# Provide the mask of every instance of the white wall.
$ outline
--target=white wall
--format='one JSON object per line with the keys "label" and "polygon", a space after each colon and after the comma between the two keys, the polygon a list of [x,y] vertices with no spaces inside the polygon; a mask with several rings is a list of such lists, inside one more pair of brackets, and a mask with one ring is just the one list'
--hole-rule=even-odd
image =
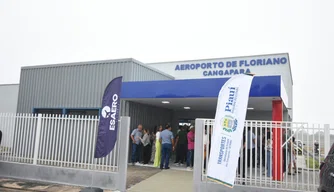
{"label": "white wall", "polygon": [[[242,57],[225,58],[211,59],[193,60],[187,61],[163,62],[159,63],[152,63],[146,64],[175,77],[177,79],[187,79],[210,78],[219,78],[230,77],[236,74],[229,70],[239,70],[237,71],[244,70],[245,73],[248,68],[250,72],[258,76],[278,75],[282,75],[283,82],[290,83],[291,81],[287,81],[287,79],[291,79],[289,58],[289,54],[273,54],[271,55],[252,56]],[[268,63],[270,59],[273,63],[277,59],[284,59],[284,64],[275,64],[257,65],[262,63],[263,64],[264,60]],[[211,71],[223,71],[224,74],[213,75],[209,75]],[[227,66],[233,62],[233,66],[229,67]],[[250,64],[255,62],[254,67]],[[212,68],[206,68],[203,66],[210,67]],[[228,73],[229,74],[225,73],[227,69]],[[249,64],[247,67],[245,63]],[[192,69],[194,66],[197,68]]]}
{"label": "white wall", "polygon": [[9,85],[0,85],[0,113],[16,113],[17,107],[18,98],[19,86],[18,84],[13,84]]}
{"label": "white wall", "polygon": [[[10,85],[0,85],[0,110],[0,116],[6,116],[7,118],[1,118],[0,121],[0,129],[2,132],[2,141],[1,145],[5,147],[11,147],[13,143],[13,138],[10,133],[10,130],[13,130],[15,127],[15,118],[14,114],[16,113],[17,107],[18,95],[19,89],[19,85],[17,84],[14,84]],[[7,115],[1,114],[1,113],[11,113],[12,118],[8,118]]]}
{"label": "white wall", "polygon": [[[165,62],[159,63],[152,63],[146,64],[151,67],[155,68],[168,74],[175,77],[175,79],[188,79],[211,78],[223,78],[230,77],[234,75],[235,71],[242,72],[241,69],[245,72],[248,70],[257,76],[273,76],[280,75],[285,88],[282,88],[286,91],[288,104],[287,108],[293,108],[293,99],[292,95],[293,89],[292,75],[291,72],[289,56],[286,52],[282,54],[277,54],[254,56],[240,57],[209,59],[186,61]],[[265,62],[274,61],[286,61],[285,64],[277,64],[257,65]],[[219,74],[212,76],[208,76],[209,72],[210,73],[214,71]],[[208,67],[211,65],[211,69],[206,68],[202,68],[201,65]],[[235,67],[227,67],[228,63],[229,65],[233,64]],[[191,65],[199,68],[191,69]],[[228,74],[220,75],[219,73],[226,73],[226,70]],[[250,63],[254,63],[255,61],[255,66],[251,66]],[[245,62],[249,64],[249,66],[245,66]],[[214,63],[216,64],[216,68],[214,68]],[[221,67],[219,67],[219,62]],[[291,114],[292,117],[292,111]]]}

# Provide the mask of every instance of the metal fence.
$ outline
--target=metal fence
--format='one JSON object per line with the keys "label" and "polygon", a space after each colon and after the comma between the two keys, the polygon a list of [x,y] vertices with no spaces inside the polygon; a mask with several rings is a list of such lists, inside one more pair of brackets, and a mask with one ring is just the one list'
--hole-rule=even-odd
{"label": "metal fence", "polygon": [[15,162],[29,164],[53,166],[68,168],[89,169],[116,172],[118,171],[118,164],[119,148],[117,142],[113,151],[106,157],[98,159],[94,158],[95,145],[97,136],[98,118],[94,116],[49,115],[21,114],[0,114],[0,129],[2,132],[2,140],[0,152],[0,161],[7,162]]}
{"label": "metal fence", "polygon": [[[319,166],[330,149],[330,145],[334,140],[334,129],[329,128],[329,125],[314,124],[291,122],[253,121],[246,121],[244,134],[242,144],[240,151],[239,165],[236,171],[236,185],[243,186],[250,186],[260,188],[267,188],[281,190],[316,191],[319,186]],[[205,172],[205,168],[210,160],[209,155],[210,140],[213,127],[214,120],[210,119],[197,119],[196,122],[195,164],[194,171],[194,182],[195,188],[199,191],[215,191],[210,188],[212,183],[208,180]],[[203,141],[208,140],[205,150]],[[281,137],[280,141],[276,137]],[[281,150],[276,151],[277,147]],[[314,144],[318,143],[318,147]]]}

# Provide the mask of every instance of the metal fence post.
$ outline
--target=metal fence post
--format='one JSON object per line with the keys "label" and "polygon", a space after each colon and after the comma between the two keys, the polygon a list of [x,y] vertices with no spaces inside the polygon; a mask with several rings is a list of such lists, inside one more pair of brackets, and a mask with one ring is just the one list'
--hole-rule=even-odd
{"label": "metal fence post", "polygon": [[331,145],[330,142],[330,126],[329,124],[325,124],[324,127],[324,155],[327,156],[327,155],[330,150]]}
{"label": "metal fence post", "polygon": [[126,191],[127,172],[128,160],[128,156],[129,144],[128,140],[130,133],[130,117],[126,117],[124,115],[121,119],[119,131],[119,139],[118,141],[119,153],[117,165],[118,165],[119,182],[117,183],[119,191],[124,192]]}
{"label": "metal fence post", "polygon": [[204,123],[205,123],[204,119],[196,119],[195,122],[195,147],[194,158],[193,177],[193,191],[198,192],[202,191],[201,190],[202,176],[203,170],[202,172],[202,167],[204,158],[203,143],[203,135]]}
{"label": "metal fence post", "polygon": [[35,143],[34,147],[34,151],[33,164],[36,165],[37,165],[37,161],[39,152],[39,148],[40,138],[41,128],[42,114],[38,114],[37,126],[36,131]]}

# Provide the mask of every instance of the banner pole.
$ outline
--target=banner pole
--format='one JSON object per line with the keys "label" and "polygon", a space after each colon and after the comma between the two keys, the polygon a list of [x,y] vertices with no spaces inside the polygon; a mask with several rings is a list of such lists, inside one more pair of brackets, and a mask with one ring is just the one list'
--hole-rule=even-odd
{"label": "banner pole", "polygon": [[222,87],[219,93],[218,98],[214,126],[211,149],[208,168],[207,171],[207,178],[212,181],[226,186],[230,188],[234,188],[235,182],[236,172],[238,165],[239,152],[241,147],[241,143],[247,111],[249,96],[250,91],[253,79],[253,74],[244,74],[240,75],[236,75],[230,78]]}

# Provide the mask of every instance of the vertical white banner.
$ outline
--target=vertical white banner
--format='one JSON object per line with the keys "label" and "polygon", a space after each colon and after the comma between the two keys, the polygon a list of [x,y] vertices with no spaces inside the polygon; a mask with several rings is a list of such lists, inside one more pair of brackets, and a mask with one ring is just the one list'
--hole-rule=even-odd
{"label": "vertical white banner", "polygon": [[211,149],[207,172],[208,179],[219,183],[229,187],[233,188],[236,175],[236,170],[238,166],[239,151],[240,151],[242,137],[247,110],[250,90],[253,78],[253,76],[251,75],[240,74],[232,77],[224,84],[219,93],[216,112],[213,132]]}

